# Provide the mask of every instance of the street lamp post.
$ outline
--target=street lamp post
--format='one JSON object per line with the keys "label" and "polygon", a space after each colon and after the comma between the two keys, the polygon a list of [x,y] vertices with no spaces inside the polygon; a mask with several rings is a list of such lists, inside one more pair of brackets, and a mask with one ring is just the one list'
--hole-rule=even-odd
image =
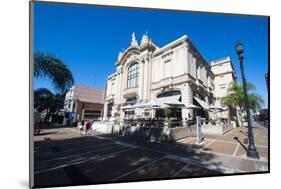
{"label": "street lamp post", "polygon": [[246,81],[244,73],[244,66],[243,62],[244,56],[243,52],[244,52],[243,48],[243,44],[240,42],[239,41],[236,45],[236,51],[239,58],[240,64],[241,73],[242,77],[243,88],[244,94],[244,100],[247,114],[248,130],[248,139],[249,143],[247,152],[247,156],[251,158],[259,159],[259,157],[258,153],[254,144],[254,138],[252,128],[252,123],[250,115],[249,106],[248,96],[246,86]]}
{"label": "street lamp post", "polygon": [[267,90],[269,90],[268,85],[269,87],[268,76],[268,71],[265,75],[266,84],[267,88]]}

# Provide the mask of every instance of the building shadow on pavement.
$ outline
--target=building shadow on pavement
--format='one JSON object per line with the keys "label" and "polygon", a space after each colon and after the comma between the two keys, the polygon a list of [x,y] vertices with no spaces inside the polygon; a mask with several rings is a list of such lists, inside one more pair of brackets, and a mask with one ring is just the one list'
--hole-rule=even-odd
{"label": "building shadow on pavement", "polygon": [[223,175],[223,171],[220,167],[220,162],[215,163],[211,161],[214,157],[211,153],[198,152],[194,147],[179,146],[175,146],[168,143],[165,144],[153,142],[149,142],[128,137],[108,135],[99,135],[98,137],[92,136],[86,136],[64,139],[60,139],[54,140],[50,138],[43,140],[34,142],[34,177],[36,187],[62,186],[77,185],[82,185],[117,182],[137,181],[182,178],[191,178],[195,177]]}
{"label": "building shadow on pavement", "polygon": [[58,132],[47,132],[41,131],[40,134],[36,134],[35,136],[42,136],[47,135],[58,134]]}
{"label": "building shadow on pavement", "polygon": [[57,124],[49,123],[43,123],[42,129],[44,130],[53,129],[68,128],[74,128],[78,126],[76,124],[70,125]]}

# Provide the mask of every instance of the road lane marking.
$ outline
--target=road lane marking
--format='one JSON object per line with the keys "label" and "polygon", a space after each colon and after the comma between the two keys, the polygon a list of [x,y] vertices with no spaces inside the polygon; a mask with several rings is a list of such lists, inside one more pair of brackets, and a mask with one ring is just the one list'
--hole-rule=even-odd
{"label": "road lane marking", "polygon": [[188,164],[187,164],[184,166],[171,176],[173,178],[177,176],[185,169],[191,165],[189,162]]}
{"label": "road lane marking", "polygon": [[201,148],[205,148],[209,146],[215,142],[215,140],[213,140],[207,144]]}
{"label": "road lane marking", "polygon": [[133,173],[138,171],[151,165],[165,158],[165,156],[163,156],[146,164],[136,169],[130,171],[115,178],[109,181],[116,181]]}
{"label": "road lane marking", "polygon": [[61,165],[51,168],[38,171],[35,171],[34,174],[37,174],[46,172],[62,168],[72,165],[76,165],[81,163],[85,163],[93,160],[102,160],[107,159],[114,156],[116,154],[121,153],[132,150],[133,149],[126,149],[122,150],[108,154],[103,155],[100,157],[89,158],[88,160],[75,162],[67,164],[68,165]]}
{"label": "road lane marking", "polygon": [[[38,163],[41,164],[43,161],[43,163],[55,161],[60,160],[66,159],[72,157],[77,157],[75,156],[80,157],[78,156],[89,154],[95,152],[102,151],[108,149],[112,149],[117,147],[119,146],[108,146],[110,147],[101,148],[103,149],[98,149],[93,151],[81,153],[75,155],[65,156],[59,158],[55,158],[46,160],[42,160],[40,161],[39,159]],[[134,149],[138,147],[134,145],[130,145],[122,142],[115,142],[113,143],[106,143],[109,144],[115,144],[121,146],[130,148]],[[99,146],[103,146],[107,144],[99,144],[101,145],[97,145],[90,147],[89,148],[89,149]],[[87,149],[85,148],[79,148],[82,149]],[[57,152],[56,155],[58,154]]]}
{"label": "road lane marking", "polygon": [[[72,146],[72,149],[59,152],[56,153],[57,156],[59,154],[68,153],[73,151],[77,151],[77,149],[82,150],[89,148],[90,149],[96,147],[110,145],[115,143],[111,142],[108,142],[110,143],[106,143],[90,146],[80,147],[80,146],[73,148]],[[48,156],[53,155],[53,152],[50,151],[42,153],[38,152],[40,154],[34,156],[37,158],[35,159],[44,157]]]}
{"label": "road lane marking", "polygon": [[[239,142],[235,142],[229,141],[218,139],[208,139],[211,140],[215,140],[215,142],[227,143],[232,144],[239,144]],[[268,146],[255,144],[255,146],[259,147],[268,148]]]}
{"label": "road lane marking", "polygon": [[236,156],[237,153],[239,148],[240,144],[238,143],[232,155],[232,156]]}
{"label": "road lane marking", "polygon": [[225,174],[230,173],[234,173],[235,170],[224,166],[219,165],[215,166],[214,165],[200,162],[199,161],[188,158],[175,155],[170,155],[166,156],[166,158],[178,161],[183,162],[187,164],[189,164],[200,167],[211,170],[214,170]]}
{"label": "road lane marking", "polygon": [[192,137],[188,138],[190,137],[182,139],[181,139],[175,142],[183,144],[186,142],[188,142],[196,138]]}
{"label": "road lane marking", "polygon": [[256,161],[261,162],[268,163],[268,162],[267,158],[261,157],[259,158],[261,159],[257,159],[253,160],[249,158],[241,156],[241,157],[234,156],[227,154],[217,152],[213,151],[209,151],[202,149],[197,150],[200,152],[211,154],[213,154],[219,156],[224,156],[233,158],[238,159],[243,159],[251,161]]}
{"label": "road lane marking", "polygon": [[[217,170],[218,172],[217,168],[219,168],[221,172],[226,173],[233,173],[234,171],[235,170],[221,165],[219,166],[208,165],[208,164],[200,162],[200,161],[189,158],[184,157],[180,156],[174,155],[171,154],[166,152],[160,151],[146,147],[137,145],[136,146],[141,149],[147,149],[145,150],[156,152],[161,154],[165,154],[167,158],[168,158],[180,161],[186,163],[191,163],[193,165],[201,167],[206,168],[207,165],[207,169]],[[205,151],[201,152],[203,151],[198,150],[199,153],[204,153]],[[235,169],[236,172],[242,172],[241,170],[237,170]],[[219,154],[222,156],[224,156],[224,154]],[[237,158],[232,156],[231,156],[233,158]]]}
{"label": "road lane marking", "polygon": [[116,141],[117,142],[113,142],[116,144],[127,147],[131,148],[135,148],[133,149],[138,148],[138,146],[130,144],[124,142]]}
{"label": "road lane marking", "polygon": [[[242,170],[229,168],[221,165],[219,166],[208,165],[208,164],[200,162],[200,161],[189,158],[184,157],[170,154],[171,153],[160,151],[146,147],[137,145],[136,146],[141,149],[146,149],[146,150],[155,152],[165,154],[167,158],[171,158],[171,159],[175,158],[176,160],[181,161],[186,163],[190,163],[193,165],[201,167],[206,168],[206,165],[208,169],[217,170],[218,172],[217,168],[222,169],[218,171],[225,171],[225,173],[231,173],[235,171],[238,172],[243,172]],[[221,154],[217,154],[215,155],[222,156],[226,156],[238,159],[240,159],[241,158],[231,156],[229,155]],[[209,154],[213,152],[201,151],[201,148],[197,153],[207,153]],[[249,160],[250,159],[244,158],[245,159]]]}
{"label": "road lane marking", "polygon": [[111,139],[107,139],[109,138],[97,135],[90,135],[98,139],[102,139],[113,140]]}
{"label": "road lane marking", "polygon": [[62,160],[75,157],[82,157],[80,156],[88,154],[101,151],[111,149],[116,147],[118,146],[108,146],[110,147],[106,147],[104,148],[95,150],[88,152],[81,153],[74,155],[65,156],[58,158],[53,158],[51,159],[38,161],[38,165],[39,164],[55,161]]}
{"label": "road lane marking", "polygon": [[[71,142],[67,141],[69,142],[65,142],[61,140],[51,141],[47,143],[49,144],[44,144],[49,146],[47,146],[37,147],[37,150],[42,150],[46,149],[51,145],[56,145],[63,146],[72,145],[84,143],[94,143],[98,140],[94,141],[94,140],[89,138],[88,140],[73,141]],[[66,140],[70,140],[73,138],[68,138],[70,139],[66,139]]]}

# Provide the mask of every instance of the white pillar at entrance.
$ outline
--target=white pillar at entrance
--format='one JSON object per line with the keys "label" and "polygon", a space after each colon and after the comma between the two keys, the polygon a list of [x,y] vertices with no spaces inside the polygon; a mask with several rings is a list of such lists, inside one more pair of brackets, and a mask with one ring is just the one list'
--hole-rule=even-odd
{"label": "white pillar at entrance", "polygon": [[119,97],[118,102],[118,104],[122,103],[122,96],[123,82],[123,70],[120,70],[119,75],[118,73],[119,77],[119,80],[117,88],[118,93],[117,91],[117,93]]}
{"label": "white pillar at entrance", "polygon": [[152,75],[151,76],[152,72],[152,57],[151,53],[149,53],[148,58],[148,74],[147,89],[147,96],[148,100],[151,100],[151,93],[150,89],[151,85]]}
{"label": "white pillar at entrance", "polygon": [[106,101],[104,104],[104,112],[103,119],[104,121],[107,120],[107,116],[108,104]]}
{"label": "white pillar at entrance", "polygon": [[115,88],[116,93],[115,96],[116,94],[115,103],[118,104],[120,100],[119,101],[120,97],[120,94],[119,96],[120,92],[119,89],[120,91],[120,78],[121,80],[120,76],[120,72],[118,70],[116,77],[116,85],[115,83],[116,87],[116,90]]}
{"label": "white pillar at entrance", "polygon": [[143,100],[143,92],[144,88],[143,84],[144,74],[144,64],[145,63],[141,62],[139,64],[139,99],[142,100]]}
{"label": "white pillar at entrance", "polygon": [[121,96],[120,103],[123,103],[123,99],[124,99],[122,96],[124,90],[127,86],[127,82],[126,84],[127,80],[127,70],[128,69],[124,68],[122,74],[122,82],[120,96]]}
{"label": "white pillar at entrance", "polygon": [[[186,104],[184,105],[189,105],[193,104],[193,94],[190,84],[186,83],[182,85],[181,93],[182,103]],[[182,117],[183,121],[188,120],[193,118],[193,111],[194,110],[190,109],[183,108],[182,111]]]}
{"label": "white pillar at entrance", "polygon": [[148,73],[148,64],[147,60],[145,60],[144,67],[144,82],[143,89],[144,89],[143,93],[144,91],[143,95],[143,99],[147,100],[148,99],[147,95],[147,91],[148,85],[147,87]]}
{"label": "white pillar at entrance", "polygon": [[[120,95],[120,99],[119,103],[122,103],[123,105],[124,101],[124,97],[122,96],[123,94],[124,89],[127,87],[127,69],[124,67],[121,72],[121,80],[120,84],[121,83],[119,95]],[[124,111],[121,106],[120,111],[120,118],[121,122],[123,121],[124,117]]]}

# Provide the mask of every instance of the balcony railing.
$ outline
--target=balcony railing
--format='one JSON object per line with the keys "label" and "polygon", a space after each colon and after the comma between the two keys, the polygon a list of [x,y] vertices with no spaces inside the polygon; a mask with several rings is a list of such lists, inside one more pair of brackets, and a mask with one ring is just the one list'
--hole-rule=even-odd
{"label": "balcony railing", "polygon": [[132,97],[138,95],[139,89],[138,87],[134,88],[127,88],[123,90],[123,96],[126,98]]}

